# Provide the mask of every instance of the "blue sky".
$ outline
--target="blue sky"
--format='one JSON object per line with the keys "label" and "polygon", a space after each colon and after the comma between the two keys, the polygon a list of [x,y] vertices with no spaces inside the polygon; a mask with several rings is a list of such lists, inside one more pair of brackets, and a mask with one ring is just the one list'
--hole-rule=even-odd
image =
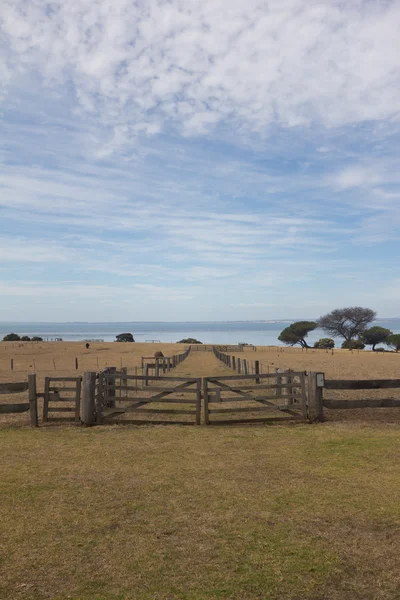
{"label": "blue sky", "polygon": [[217,0],[199,1],[72,0],[47,4],[40,1],[3,0],[0,24],[0,320],[92,320],[235,320],[316,317],[332,308],[356,304],[371,307],[382,317],[400,316],[400,266],[398,258],[400,222],[400,3],[283,0],[279,2]]}

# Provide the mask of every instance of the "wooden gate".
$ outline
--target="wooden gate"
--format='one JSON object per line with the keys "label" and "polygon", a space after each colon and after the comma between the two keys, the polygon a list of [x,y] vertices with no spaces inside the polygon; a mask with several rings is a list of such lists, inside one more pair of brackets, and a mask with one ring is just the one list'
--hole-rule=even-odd
{"label": "wooden gate", "polygon": [[[289,371],[285,373],[247,375],[242,376],[238,375],[218,377],[209,377],[203,379],[204,411],[205,423],[213,425],[224,424],[284,421],[307,418],[306,381],[305,373]],[[225,419],[226,414],[231,418]],[[260,414],[265,413],[261,418]],[[212,417],[218,415],[216,419]]]}
{"label": "wooden gate", "polygon": [[[129,375],[124,372],[106,372],[99,375],[96,397],[96,423],[149,424],[166,424],[199,425],[201,416],[201,379],[163,376],[149,376]],[[169,408],[170,404],[174,408]]]}
{"label": "wooden gate", "polygon": [[[43,422],[54,421],[80,421],[81,377],[45,377],[44,383],[43,406]],[[49,413],[54,413],[58,416],[53,416],[49,417]],[[60,413],[64,413],[62,416]]]}

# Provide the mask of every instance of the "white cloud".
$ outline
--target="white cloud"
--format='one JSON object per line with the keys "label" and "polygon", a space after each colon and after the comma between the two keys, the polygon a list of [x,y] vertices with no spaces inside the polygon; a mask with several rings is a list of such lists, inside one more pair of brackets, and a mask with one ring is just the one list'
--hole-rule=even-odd
{"label": "white cloud", "polygon": [[95,116],[102,124],[113,127],[113,133],[99,154],[105,156],[141,132],[152,136],[170,123],[187,134],[201,134],[221,123],[229,122],[235,128],[259,131],[276,122],[288,128],[318,121],[329,127],[375,119],[394,119],[398,113],[399,82],[398,73],[400,7],[398,2],[366,3],[361,0],[345,4],[334,1],[315,1],[285,0],[267,5],[254,0],[245,3],[226,0],[179,2],[113,0],[54,2],[50,5],[22,0],[5,0],[2,5],[1,21],[9,72],[13,71],[16,83],[23,73],[36,73],[49,89],[62,85],[72,85],[76,104],[82,112]]}

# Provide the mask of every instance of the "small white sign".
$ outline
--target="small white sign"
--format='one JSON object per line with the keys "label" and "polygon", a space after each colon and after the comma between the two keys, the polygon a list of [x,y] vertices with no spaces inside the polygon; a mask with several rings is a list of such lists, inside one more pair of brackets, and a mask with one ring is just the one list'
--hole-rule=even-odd
{"label": "small white sign", "polygon": [[322,373],[317,373],[316,376],[316,383],[317,387],[324,387],[324,374]]}

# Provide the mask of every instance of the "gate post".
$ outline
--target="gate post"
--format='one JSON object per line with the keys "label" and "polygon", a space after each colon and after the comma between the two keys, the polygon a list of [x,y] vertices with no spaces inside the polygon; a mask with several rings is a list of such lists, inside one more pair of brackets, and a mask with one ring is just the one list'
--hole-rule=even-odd
{"label": "gate post", "polygon": [[81,406],[81,420],[83,424],[89,426],[94,425],[95,421],[95,398],[96,376],[96,372],[85,372],[83,375],[83,390]]}
{"label": "gate post", "polygon": [[208,382],[206,378],[203,378],[203,388],[204,408],[204,421],[205,425],[209,425],[209,419],[208,398]]}
{"label": "gate post", "polygon": [[[256,360],[255,363],[255,373],[256,375],[260,374],[260,365],[258,360]],[[260,378],[256,378],[256,384],[260,384]]]}
{"label": "gate post", "polygon": [[36,378],[36,374],[29,374],[28,377],[29,393],[30,415],[30,424],[35,427],[38,427],[38,420],[37,401]]}
{"label": "gate post", "polygon": [[323,403],[323,393],[324,375],[323,373],[309,372],[308,377],[308,417],[311,423],[315,421],[320,422],[324,422]]}

